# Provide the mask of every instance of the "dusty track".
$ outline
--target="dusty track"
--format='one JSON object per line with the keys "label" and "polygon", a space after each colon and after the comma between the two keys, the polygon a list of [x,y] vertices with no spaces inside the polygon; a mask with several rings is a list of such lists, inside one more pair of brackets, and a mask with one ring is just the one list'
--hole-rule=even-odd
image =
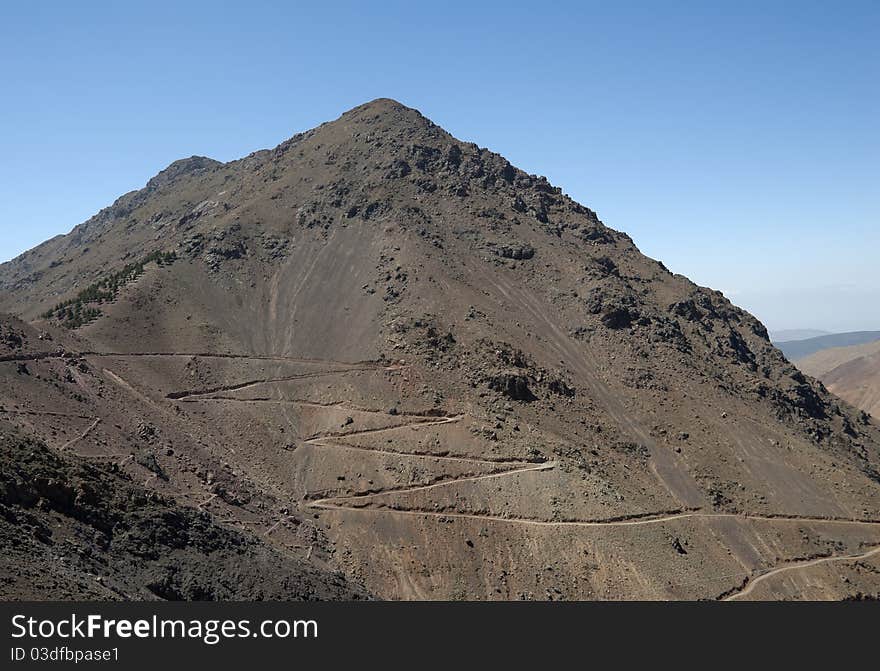
{"label": "dusty track", "polygon": [[187,400],[192,399],[205,400],[238,400],[240,399],[210,397],[203,399],[201,397],[222,392],[237,391],[260,385],[292,381],[303,379],[371,370],[395,370],[395,368],[377,368],[373,366],[352,367],[321,371],[314,371],[273,378],[262,378],[229,385],[220,385],[208,388],[167,393],[166,398],[174,400]]}
{"label": "dusty track", "polygon": [[[315,500],[309,503],[309,507],[317,508],[359,510],[363,507],[347,504],[334,504],[333,501],[345,501],[349,502],[362,501],[381,496],[395,494],[406,494],[421,491],[425,491],[454,484],[506,477],[527,472],[548,470],[553,468],[558,464],[554,462],[532,463],[524,462],[516,462],[527,464],[520,467],[514,467],[479,475],[454,477],[429,484],[386,489],[372,492],[342,497],[334,497]],[[454,515],[463,517],[470,516],[485,519],[490,516],[471,515],[460,513]],[[431,514],[420,511],[411,511],[415,514]],[[438,516],[454,516],[437,513]],[[403,511],[393,510],[393,512],[409,512]]]}
{"label": "dusty track", "polygon": [[[534,462],[511,458],[485,459],[471,456],[401,451],[349,444],[345,439],[408,428],[415,430],[458,422],[463,416],[443,416],[415,413],[398,413],[407,420],[403,423],[354,431],[325,432],[305,439],[304,443],[320,449],[338,449],[408,458],[467,463],[489,467],[488,472],[447,477],[431,483],[388,488],[348,495],[328,496],[304,502],[306,508],[347,513],[354,512],[443,519],[451,518],[546,528],[584,528],[627,527],[663,524],[689,519],[702,520],[727,519],[783,524],[852,525],[880,529],[880,520],[788,515],[764,515],[706,511],[696,505],[673,510],[657,511],[603,519],[585,519],[549,520],[510,516],[437,510],[395,508],[392,503],[377,501],[380,497],[422,492],[463,483],[471,483],[551,470],[558,465],[555,461]],[[340,408],[392,416],[384,411],[350,406],[342,402],[323,403],[302,399],[241,398],[211,395],[241,390],[263,385],[309,378],[375,370],[394,370],[404,367],[376,362],[346,362],[288,357],[203,353],[96,353],[83,353],[95,357],[206,357],[278,361],[308,364],[322,364],[328,368],[280,377],[254,379],[239,383],[168,393],[166,399],[182,401],[219,401],[243,403],[289,403],[322,408]],[[719,598],[735,600],[749,596],[758,585],[780,574],[829,563],[855,561],[880,554],[880,545],[863,552],[796,561],[746,577],[740,585]],[[103,372],[116,383],[156,407],[155,403],[106,367]],[[60,448],[66,450],[89,435],[101,421],[96,418],[87,429]],[[30,357],[19,357],[2,359],[8,361],[63,357],[58,353],[40,353]],[[291,517],[283,517],[263,532],[268,536]],[[213,496],[200,503],[201,507],[211,502]]]}
{"label": "dusty track", "polygon": [[825,524],[845,524],[880,528],[880,520],[782,515],[763,515],[739,513],[704,512],[699,508],[652,512],[612,518],[587,520],[564,520],[560,521],[426,510],[404,510],[386,507],[370,508],[352,503],[387,495],[408,493],[433,489],[460,483],[508,477],[526,472],[550,470],[558,465],[556,461],[532,462],[517,460],[497,461],[465,457],[396,451],[351,445],[334,439],[384,432],[407,427],[415,429],[460,421],[462,416],[454,416],[435,420],[416,421],[406,424],[342,433],[329,433],[307,439],[305,444],[407,457],[442,459],[482,463],[494,465],[505,464],[512,468],[473,476],[454,477],[431,484],[393,488],[353,495],[317,499],[307,503],[308,507],[332,510],[369,511],[401,515],[452,517],[538,526],[575,526],[588,527],[611,526],[636,526],[669,522],[685,519],[736,519],[753,521]]}
{"label": "dusty track", "polygon": [[868,558],[874,555],[880,554],[880,545],[865,552],[855,554],[839,555],[819,558],[797,562],[771,569],[759,575],[745,584],[744,588],[727,596],[723,600],[732,601],[749,595],[758,584],[781,573],[803,569],[818,565],[829,563],[855,561]]}
{"label": "dusty track", "polygon": [[[438,417],[424,414],[409,413],[406,423],[354,431],[327,432],[305,439],[305,444],[324,449],[339,449],[400,457],[481,464],[493,468],[485,473],[445,478],[432,483],[382,489],[349,495],[324,497],[305,502],[305,508],[348,513],[353,512],[442,519],[462,519],[545,528],[595,528],[643,526],[670,523],[686,519],[706,520],[729,519],[772,523],[838,525],[853,525],[880,529],[880,520],[784,515],[764,515],[705,511],[698,506],[675,510],[659,511],[602,519],[576,520],[547,520],[476,513],[415,509],[398,509],[384,502],[376,503],[378,497],[422,492],[463,483],[469,483],[515,476],[525,473],[552,470],[558,462],[530,462],[514,459],[482,459],[468,456],[391,450],[349,444],[344,439],[409,428],[413,430],[458,422],[463,416]],[[342,402],[320,403],[303,399],[240,398],[209,395],[299,378],[346,373],[378,367],[353,365],[347,368],[311,372],[285,378],[254,380],[219,388],[168,395],[168,398],[245,403],[286,403],[329,408],[339,407],[379,414],[389,414],[378,410],[351,407]],[[879,546],[864,553],[814,559],[778,567],[761,574],[755,580],[746,575],[741,588],[734,588],[723,600],[734,600],[747,596],[760,583],[780,573],[831,562],[852,561],[869,557],[880,552]],[[277,521],[264,534],[269,535],[290,518],[286,517]]]}
{"label": "dusty track", "polygon": [[[490,465],[515,465],[519,463],[527,463],[517,459],[500,457],[494,459],[490,459],[448,454],[439,455],[428,452],[410,452],[354,445],[336,440],[329,440],[322,438],[314,438],[306,441],[306,444],[341,449],[393,456],[400,456],[433,460],[478,463]],[[376,431],[389,430],[400,427],[396,426]]]}
{"label": "dusty track", "polygon": [[[341,431],[337,432],[325,432],[308,437],[304,442],[308,444],[321,440],[326,441],[333,438],[350,437],[361,435],[374,434],[404,428],[410,428],[414,429],[451,423],[459,421],[461,416],[442,417],[440,420],[433,416],[410,415],[413,420],[411,422],[371,428],[350,432]],[[420,454],[403,452],[397,453],[404,456],[425,456]],[[341,447],[351,447],[344,444],[340,444]]]}
{"label": "dusty track", "polygon": [[[194,357],[205,358],[239,359],[261,361],[279,361],[308,364],[327,364],[343,366],[368,365],[378,368],[386,366],[382,362],[368,361],[341,361],[313,358],[294,357],[279,355],[263,355],[231,353],[201,352],[107,352],[83,350],[76,352],[76,356],[124,358],[129,357],[173,357],[190,358]],[[0,362],[36,360],[48,358],[65,358],[71,356],[69,352],[56,350],[52,352],[39,352],[28,354],[14,354],[0,356]]]}
{"label": "dusty track", "polygon": [[10,354],[0,355],[0,363],[5,362],[14,362],[33,361],[51,358],[60,358],[64,356],[63,352],[56,351],[54,352],[41,352],[26,354]]}
{"label": "dusty track", "polygon": [[[306,508],[347,513],[371,513],[424,518],[473,520],[483,522],[521,525],[544,528],[593,528],[628,527],[664,524],[689,519],[704,520],[727,519],[778,524],[851,525],[880,529],[880,520],[786,515],[766,515],[704,511],[699,508],[654,512],[614,518],[585,520],[545,520],[486,514],[417,509],[408,510],[395,508],[387,503],[375,504],[375,498],[383,496],[425,491],[457,484],[509,477],[524,473],[551,470],[558,464],[554,461],[534,463],[513,460],[505,463],[512,467],[483,474],[452,477],[433,483],[386,489],[345,496],[326,497],[306,502]],[[757,585],[781,573],[827,563],[853,561],[880,554],[879,546],[862,553],[820,558],[789,564],[772,569],[753,578],[747,575],[739,587],[729,590],[721,600],[734,600],[748,596]],[[319,447],[354,450],[406,457],[459,460],[497,466],[498,462],[478,459],[403,452],[351,445],[338,440],[341,436],[325,436],[308,439],[305,443]],[[461,417],[450,417],[438,421],[404,424],[413,429],[458,421]],[[351,436],[392,430],[398,426],[347,433]],[[283,518],[270,528],[267,535],[285,522]]]}
{"label": "dusty track", "polygon": [[771,516],[693,511],[666,511],[635,514],[630,516],[588,520],[564,520],[558,521],[473,513],[442,512],[418,509],[407,510],[387,507],[372,507],[348,505],[347,501],[366,499],[387,494],[406,493],[464,482],[509,476],[528,471],[548,470],[556,465],[553,461],[527,468],[515,469],[478,476],[451,479],[430,485],[385,490],[362,495],[332,497],[310,501],[308,507],[332,510],[344,510],[427,517],[456,518],[544,527],[584,527],[641,526],[666,523],[684,519],[737,519],[747,521],[761,521],[777,523],[833,524],[859,525],[880,529],[880,521],[866,520],[792,516]]}
{"label": "dusty track", "polygon": [[60,417],[78,419],[94,419],[94,417],[89,415],[66,413],[49,411],[31,410],[0,409],[0,414],[15,414],[33,416],[37,416]]}
{"label": "dusty track", "polygon": [[61,446],[60,450],[63,451],[68,449],[81,440],[85,438],[97,427],[101,420],[97,418],[83,432],[74,438],[68,441],[63,445]]}

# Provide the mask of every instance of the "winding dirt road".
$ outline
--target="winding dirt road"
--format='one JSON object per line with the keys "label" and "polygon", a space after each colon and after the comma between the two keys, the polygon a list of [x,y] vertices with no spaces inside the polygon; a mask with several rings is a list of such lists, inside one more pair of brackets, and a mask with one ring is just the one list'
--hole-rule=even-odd
{"label": "winding dirt road", "polygon": [[372,370],[398,370],[394,367],[357,366],[353,367],[318,371],[313,371],[273,378],[262,378],[229,385],[220,385],[209,388],[172,392],[166,395],[166,398],[174,400],[188,400],[192,399],[203,400],[250,400],[248,399],[238,399],[230,397],[211,397],[207,395],[223,392],[238,391],[261,385],[299,380],[304,379]]}
{"label": "winding dirt road", "polygon": [[754,521],[857,525],[880,529],[880,520],[788,515],[767,515],[705,511],[701,507],[641,513],[621,517],[585,520],[545,520],[474,513],[444,512],[417,509],[409,510],[386,507],[365,507],[354,503],[392,494],[405,494],[463,483],[507,477],[527,472],[551,470],[559,464],[555,461],[534,462],[519,460],[498,461],[459,456],[437,455],[390,450],[352,445],[336,440],[338,438],[380,433],[407,427],[417,429],[460,421],[464,416],[458,415],[437,419],[426,416],[415,416],[416,421],[389,427],[380,427],[349,432],[328,433],[305,440],[305,444],[323,447],[354,450],[398,456],[463,461],[493,465],[505,464],[512,468],[476,475],[453,477],[435,483],[391,488],[357,494],[317,499],[307,503],[307,507],[334,510],[371,511],[389,514],[462,518],[538,526],[579,526],[586,527],[609,526],[636,526],[662,523],[691,518],[702,519],[737,519]]}
{"label": "winding dirt road", "polygon": [[83,432],[74,438],[68,441],[63,445],[61,446],[60,451],[64,451],[68,449],[78,442],[85,438],[97,427],[101,420],[97,418]]}
{"label": "winding dirt road", "polygon": [[[463,419],[463,415],[439,417],[434,414],[400,413],[408,422],[354,431],[327,432],[307,438],[304,443],[320,449],[339,449],[410,458],[471,463],[490,467],[488,472],[447,477],[434,482],[315,499],[304,503],[307,508],[328,511],[422,517],[467,519],[485,522],[556,528],[575,527],[579,528],[624,527],[664,524],[687,519],[709,520],[730,519],[784,524],[851,525],[880,530],[880,520],[788,515],[766,515],[705,511],[699,503],[672,510],[656,511],[602,519],[585,519],[552,520],[452,511],[397,508],[386,502],[377,501],[380,497],[427,491],[455,485],[516,476],[524,473],[550,471],[558,466],[556,461],[528,461],[511,458],[485,459],[471,456],[402,451],[351,444],[344,441],[353,437],[409,428],[415,430],[458,422]],[[328,369],[275,378],[262,378],[234,384],[168,393],[168,400],[297,403],[318,407],[349,407],[344,402],[322,403],[307,400],[258,398],[248,399],[211,395],[269,384],[319,376],[343,374],[371,370],[396,370],[404,366],[373,362],[344,362],[282,357],[203,353],[83,353],[95,357],[207,357],[286,361],[295,363],[324,364]],[[880,554],[880,545],[858,553],[821,557],[795,561],[744,577],[741,587],[735,588],[719,598],[730,601],[746,598],[761,584],[779,575],[825,564],[863,560]],[[102,371],[113,381],[155,406],[155,400],[147,398],[116,374],[106,368]],[[89,435],[101,420],[95,420],[84,432],[63,445],[61,449],[67,449]],[[62,356],[57,353],[39,353],[32,357],[15,357],[15,361]],[[689,500],[691,492],[685,487],[669,487],[673,491],[678,490],[679,498]],[[354,411],[393,415],[384,411],[350,407]],[[264,533],[270,534],[287,520],[282,517]]]}
{"label": "winding dirt road", "polygon": [[[775,523],[833,525],[855,525],[880,530],[880,520],[789,515],[767,515],[705,511],[700,507],[667,511],[659,511],[605,519],[579,520],[546,520],[479,513],[395,508],[386,503],[376,504],[375,499],[383,496],[425,491],[467,482],[472,482],[509,477],[528,472],[548,471],[558,466],[556,461],[538,462],[508,461],[509,468],[476,475],[452,477],[434,483],[392,488],[350,495],[319,498],[305,503],[306,507],[320,510],[444,519],[460,519],[548,528],[596,528],[640,526],[662,524],[688,519],[710,520],[717,519],[731,519]],[[731,601],[746,597],[761,583],[777,575],[827,563],[853,561],[868,558],[880,553],[880,545],[862,553],[825,557],[791,563],[771,569],[754,577],[746,575],[740,588],[729,591],[721,600]],[[347,444],[337,439],[341,437],[329,435],[308,439],[305,444],[328,448],[357,450],[406,457],[461,460],[495,465],[499,463],[486,460],[395,451]],[[418,421],[398,426],[351,432],[343,435],[352,436],[398,429],[406,425],[414,429],[459,421],[462,417],[456,416],[434,421]],[[283,520],[272,527],[272,532]]]}
{"label": "winding dirt road", "polygon": [[828,563],[857,561],[871,557],[880,553],[880,545],[869,550],[858,554],[837,555],[796,562],[771,569],[748,581],[743,589],[725,597],[723,601],[733,601],[747,596],[761,583],[773,577],[786,572],[805,569],[814,566]]}

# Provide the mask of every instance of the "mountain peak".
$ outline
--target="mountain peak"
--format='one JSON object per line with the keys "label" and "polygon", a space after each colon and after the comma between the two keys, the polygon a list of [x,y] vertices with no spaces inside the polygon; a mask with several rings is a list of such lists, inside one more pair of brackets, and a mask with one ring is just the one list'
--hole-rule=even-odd
{"label": "mountain peak", "polygon": [[223,164],[219,161],[203,156],[194,155],[187,158],[179,159],[173,162],[148,181],[146,188],[152,190],[176,181],[181,177],[201,171],[209,170]]}
{"label": "mountain peak", "polygon": [[413,109],[392,98],[384,97],[380,97],[364,103],[353,108],[350,112],[363,109],[365,110],[386,111],[390,111],[413,110]]}
{"label": "mountain peak", "polygon": [[[410,107],[381,97],[280,145],[222,165],[201,156],[176,161],[140,191],[128,194],[77,231],[0,267],[0,310],[23,316],[51,335],[67,328],[81,339],[80,356],[56,355],[62,335],[48,341],[18,322],[0,331],[0,418],[66,454],[105,459],[148,488],[258,533],[279,550],[310,546],[308,557],[350,576],[380,598],[595,598],[846,597],[880,590],[879,576],[827,562],[798,582],[771,578],[780,570],[810,570],[798,557],[828,556],[856,562],[880,542],[880,433],[876,424],[794,368],[767,339],[764,325],[719,294],[673,274],[544,179],[520,171],[498,154],[457,139]],[[20,410],[47,413],[40,421]]]}
{"label": "mountain peak", "polygon": [[344,113],[338,121],[361,123],[368,125],[384,125],[401,128],[412,126],[420,128],[437,128],[434,124],[418,110],[407,106],[391,98],[378,98],[357,106]]}
{"label": "mountain peak", "polygon": [[342,115],[343,117],[352,116],[376,114],[380,115],[391,114],[399,115],[406,114],[422,117],[421,113],[417,110],[407,106],[391,98],[378,98],[364,103],[349,110]]}

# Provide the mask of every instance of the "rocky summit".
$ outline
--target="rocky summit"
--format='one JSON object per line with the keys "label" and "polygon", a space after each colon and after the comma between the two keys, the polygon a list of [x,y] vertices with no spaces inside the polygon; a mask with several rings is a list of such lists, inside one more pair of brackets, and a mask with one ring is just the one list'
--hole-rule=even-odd
{"label": "rocky summit", "polygon": [[632,240],[544,179],[521,171],[492,151],[456,139],[411,108],[380,98],[269,149],[226,164],[199,156],[178,161],[80,226],[0,266],[0,460],[0,532],[3,536],[2,598],[653,599],[842,599],[880,597],[880,432],[874,419],[838,398],[787,362],[756,318],[639,252]]}

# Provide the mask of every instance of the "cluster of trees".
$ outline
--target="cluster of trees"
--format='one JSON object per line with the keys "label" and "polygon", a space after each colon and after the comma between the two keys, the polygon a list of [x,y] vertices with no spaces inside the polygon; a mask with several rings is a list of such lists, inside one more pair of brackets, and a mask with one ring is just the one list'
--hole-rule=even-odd
{"label": "cluster of trees", "polygon": [[129,264],[91,284],[71,299],[59,303],[41,315],[45,319],[55,319],[68,329],[74,329],[97,319],[103,312],[93,304],[102,304],[111,302],[116,299],[120,288],[139,277],[144,271],[146,265],[153,262],[160,266],[169,265],[177,259],[175,251],[167,252],[158,251],[150,254],[137,262]]}

